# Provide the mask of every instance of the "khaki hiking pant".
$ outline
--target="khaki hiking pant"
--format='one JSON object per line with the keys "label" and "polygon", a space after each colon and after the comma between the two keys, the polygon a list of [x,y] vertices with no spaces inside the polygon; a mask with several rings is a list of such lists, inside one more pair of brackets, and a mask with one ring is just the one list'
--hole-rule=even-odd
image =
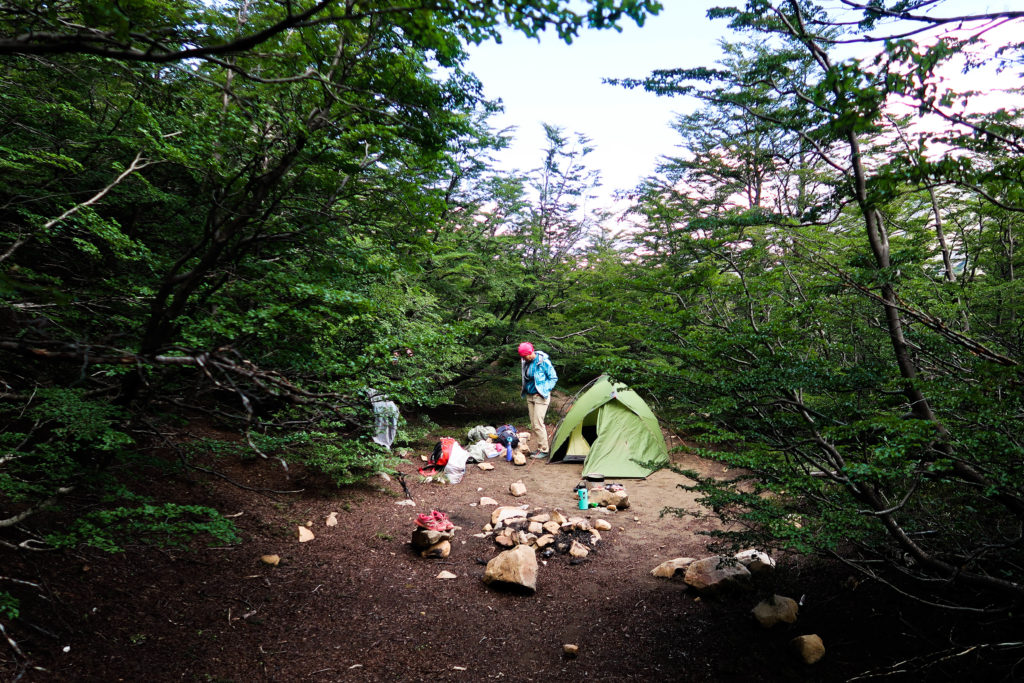
{"label": "khaki hiking pant", "polygon": [[550,402],[550,397],[545,398],[537,394],[530,394],[526,396],[532,433],[531,452],[540,452],[549,453],[549,444],[545,420],[546,413]]}

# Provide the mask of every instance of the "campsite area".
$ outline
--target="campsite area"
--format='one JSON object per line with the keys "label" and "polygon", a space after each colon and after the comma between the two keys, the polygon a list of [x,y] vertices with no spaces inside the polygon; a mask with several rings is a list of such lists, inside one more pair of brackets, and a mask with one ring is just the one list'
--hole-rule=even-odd
{"label": "campsite area", "polygon": [[[151,477],[149,487],[166,498],[213,506],[234,519],[244,540],[240,545],[183,550],[136,547],[116,556],[89,549],[66,554],[27,553],[8,572],[37,577],[44,593],[25,603],[26,623],[16,635],[37,669],[22,667],[9,650],[2,655],[0,679],[30,681],[516,681],[584,679],[599,681],[840,681],[935,647],[937,638],[917,624],[909,631],[915,608],[900,604],[878,585],[856,582],[844,568],[806,558],[779,556],[776,572],[754,590],[712,598],[699,596],[679,578],[655,578],[650,571],[666,559],[708,556],[706,531],[714,527],[712,520],[661,514],[665,506],[695,508],[694,495],[677,487],[687,479],[670,470],[660,470],[645,480],[626,480],[629,509],[584,513],[612,523],[590,555],[580,561],[559,554],[540,563],[535,595],[518,595],[484,585],[484,564],[502,550],[480,533],[495,507],[478,505],[483,496],[506,504],[576,514],[573,492],[582,466],[530,460],[522,467],[495,457],[491,472],[472,465],[459,485],[423,482],[416,472],[430,448],[426,441],[399,465],[416,505],[408,506],[398,477],[375,478],[365,485],[339,490],[314,474],[285,470],[272,460],[207,458],[194,464],[205,469]],[[409,544],[417,513],[443,510],[457,526],[449,558],[422,559]],[[798,622],[764,629],[751,618],[751,607],[774,592],[802,601]],[[820,634],[827,656],[811,667],[794,657],[787,645],[796,635]],[[677,438],[668,437],[674,466],[726,477],[723,466],[691,455]],[[450,415],[437,436],[464,433],[462,416]],[[190,437],[232,438],[210,426],[199,432],[194,424]],[[513,499],[508,486],[522,480],[528,493]],[[298,526],[308,526],[316,538],[299,543]],[[565,644],[578,645],[578,656],[569,657],[562,651]],[[278,555],[276,567],[261,561],[263,555]],[[437,579],[443,570],[457,577]]]}

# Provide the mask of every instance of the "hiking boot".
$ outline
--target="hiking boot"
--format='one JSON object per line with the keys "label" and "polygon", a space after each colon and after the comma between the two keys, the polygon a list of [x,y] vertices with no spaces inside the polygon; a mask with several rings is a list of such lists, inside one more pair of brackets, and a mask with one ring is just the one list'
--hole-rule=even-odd
{"label": "hiking boot", "polygon": [[549,454],[546,452],[541,452],[537,451],[539,452],[532,453],[530,457],[536,459],[545,459],[549,457]]}

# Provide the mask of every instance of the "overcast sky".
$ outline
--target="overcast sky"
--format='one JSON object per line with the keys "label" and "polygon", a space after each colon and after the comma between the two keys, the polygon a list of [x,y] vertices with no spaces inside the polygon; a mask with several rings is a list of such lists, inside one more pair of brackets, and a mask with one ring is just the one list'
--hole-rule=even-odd
{"label": "overcast sky", "polygon": [[559,42],[555,35],[545,35],[540,43],[517,34],[508,36],[502,44],[487,43],[470,49],[469,69],[483,81],[487,97],[504,101],[505,114],[495,121],[496,127],[516,126],[516,144],[500,158],[506,168],[530,169],[541,165],[544,145],[542,122],[559,126],[569,133],[580,132],[590,137],[596,149],[588,158],[588,165],[601,171],[605,192],[632,188],[639,180],[653,171],[658,156],[672,153],[678,138],[669,127],[674,112],[689,112],[696,105],[692,100],[657,97],[641,91],[602,84],[602,77],[645,77],[652,69],[696,66],[710,63],[719,55],[717,40],[725,22],[709,22],[704,13],[722,0],[669,0],[665,9],[639,29],[630,20],[623,31],[586,31],[570,45]]}
{"label": "overcast sky", "polygon": [[[586,31],[569,46],[552,35],[545,35],[540,42],[516,34],[507,36],[501,45],[490,42],[470,49],[469,69],[482,80],[487,97],[504,101],[505,114],[493,121],[496,127],[516,126],[515,143],[499,157],[503,168],[525,170],[541,165],[544,141],[542,121],[564,128],[567,133],[581,132],[589,137],[596,149],[588,158],[588,167],[600,170],[603,182],[602,194],[609,197],[613,190],[630,189],[653,171],[659,156],[677,154],[678,135],[668,127],[676,112],[689,113],[697,104],[690,98],[665,98],[601,83],[603,78],[647,76],[654,69],[711,65],[721,54],[717,43],[726,33],[726,21],[706,19],[707,8],[723,4],[721,0],[666,0],[666,8],[640,28],[624,21],[624,31]],[[947,0],[941,15],[1019,8],[1023,0]]]}

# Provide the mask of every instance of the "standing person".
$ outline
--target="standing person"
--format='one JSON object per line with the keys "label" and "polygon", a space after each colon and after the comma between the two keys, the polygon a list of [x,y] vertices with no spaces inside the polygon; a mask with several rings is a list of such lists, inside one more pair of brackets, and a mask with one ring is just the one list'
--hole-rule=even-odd
{"label": "standing person", "polygon": [[557,374],[546,352],[536,350],[531,342],[522,342],[517,349],[521,359],[522,395],[526,397],[533,438],[531,458],[547,458],[549,454],[549,444],[545,421],[545,417],[550,401],[550,395],[557,381]]}

